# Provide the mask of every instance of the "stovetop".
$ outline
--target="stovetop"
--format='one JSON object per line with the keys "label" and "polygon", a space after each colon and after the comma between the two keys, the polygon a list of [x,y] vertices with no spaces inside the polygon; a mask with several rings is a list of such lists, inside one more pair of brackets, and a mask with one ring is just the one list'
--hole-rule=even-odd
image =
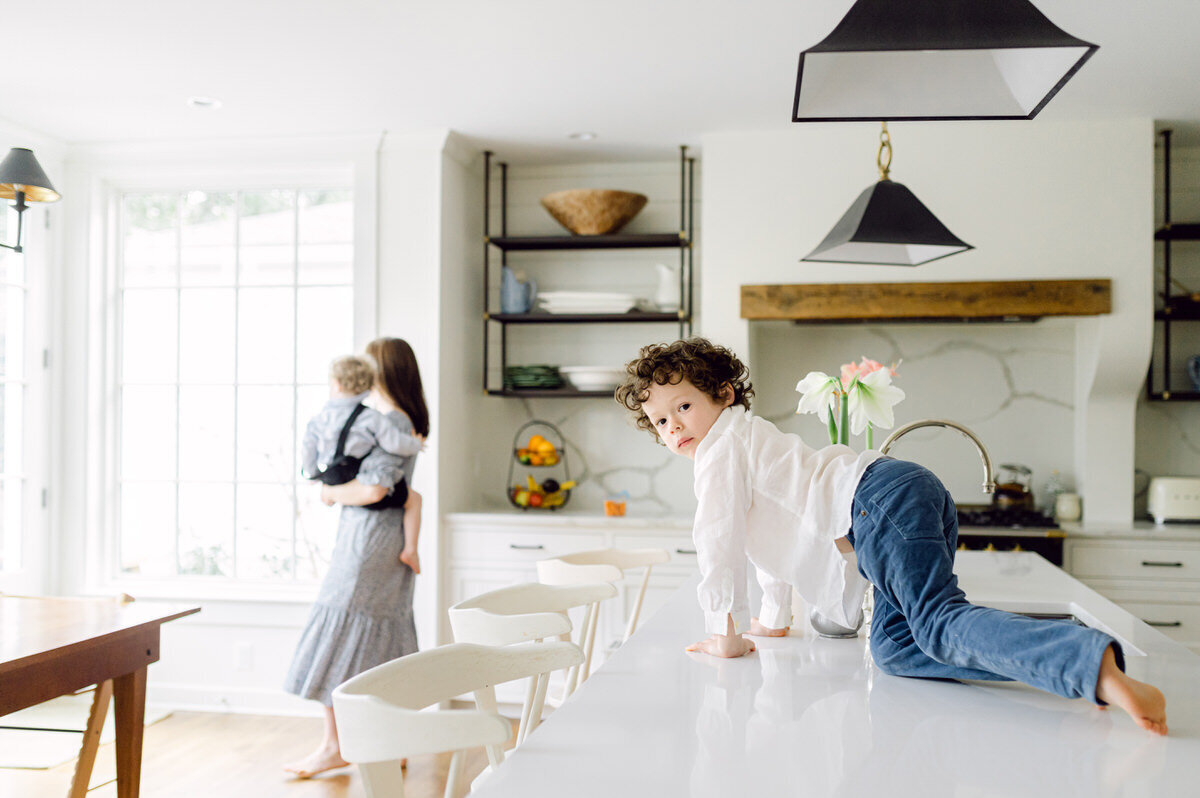
{"label": "stovetop", "polygon": [[1052,518],[1038,511],[1012,508],[998,508],[985,505],[958,507],[958,522],[960,526],[995,527],[1019,529],[1034,528],[1045,529],[1058,528],[1058,523]]}

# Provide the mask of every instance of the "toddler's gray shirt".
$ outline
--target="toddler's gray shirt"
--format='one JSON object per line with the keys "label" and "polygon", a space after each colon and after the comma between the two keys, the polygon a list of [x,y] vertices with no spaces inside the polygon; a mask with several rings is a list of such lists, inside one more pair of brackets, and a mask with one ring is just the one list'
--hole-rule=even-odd
{"label": "toddler's gray shirt", "polygon": [[[321,411],[308,422],[302,444],[302,475],[311,479],[333,459],[341,431],[354,408],[368,397],[368,392],[355,396],[347,397],[336,396],[329,399]],[[359,458],[365,457],[376,447],[389,454],[400,456],[416,455],[421,449],[421,441],[401,428],[396,420],[368,407],[361,412],[350,427],[342,454]]]}

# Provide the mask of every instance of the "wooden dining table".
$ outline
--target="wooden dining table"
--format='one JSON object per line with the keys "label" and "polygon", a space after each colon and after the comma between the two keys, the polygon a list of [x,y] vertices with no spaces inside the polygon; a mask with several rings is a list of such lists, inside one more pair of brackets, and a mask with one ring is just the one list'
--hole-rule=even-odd
{"label": "wooden dining table", "polygon": [[[161,624],[198,612],[199,607],[153,602],[124,602],[114,599],[91,599],[0,596],[0,716],[94,685],[99,685],[91,720],[84,742],[85,752],[91,734],[93,757],[110,690],[115,711],[117,798],[135,798],[139,795],[143,731],[148,666],[159,659]],[[77,767],[72,794],[85,789],[92,763],[81,755],[82,768]]]}

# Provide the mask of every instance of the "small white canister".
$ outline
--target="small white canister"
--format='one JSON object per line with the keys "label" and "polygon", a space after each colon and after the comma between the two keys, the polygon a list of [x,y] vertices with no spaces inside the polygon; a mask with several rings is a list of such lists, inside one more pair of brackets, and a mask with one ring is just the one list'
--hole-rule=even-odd
{"label": "small white canister", "polygon": [[1055,502],[1055,512],[1056,520],[1060,522],[1072,522],[1080,520],[1082,514],[1081,497],[1076,493],[1063,492],[1057,495]]}

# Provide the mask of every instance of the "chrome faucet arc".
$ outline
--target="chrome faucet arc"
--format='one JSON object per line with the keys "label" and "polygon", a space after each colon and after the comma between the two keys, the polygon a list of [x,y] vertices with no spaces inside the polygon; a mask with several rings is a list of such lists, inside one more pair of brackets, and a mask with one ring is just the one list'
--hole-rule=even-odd
{"label": "chrome faucet arc", "polygon": [[975,445],[980,455],[984,471],[984,481],[982,487],[984,493],[994,493],[996,486],[991,459],[986,449],[976,434],[966,427],[953,421],[938,419],[925,419],[912,422],[901,427],[888,436],[879,449],[880,454],[887,454],[891,446],[902,436],[916,429],[927,427],[939,427],[955,429]]}

